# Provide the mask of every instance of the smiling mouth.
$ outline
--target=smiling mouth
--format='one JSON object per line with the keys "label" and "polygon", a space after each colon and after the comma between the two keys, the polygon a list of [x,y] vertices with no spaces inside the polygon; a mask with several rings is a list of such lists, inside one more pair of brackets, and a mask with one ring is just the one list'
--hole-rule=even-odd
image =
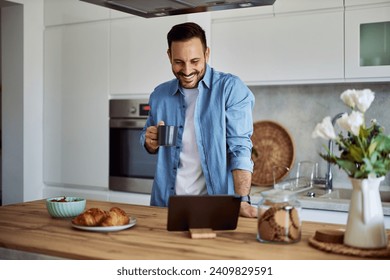
{"label": "smiling mouth", "polygon": [[186,80],[191,80],[195,77],[197,73],[193,72],[193,73],[186,75],[184,73],[180,73],[180,76]]}

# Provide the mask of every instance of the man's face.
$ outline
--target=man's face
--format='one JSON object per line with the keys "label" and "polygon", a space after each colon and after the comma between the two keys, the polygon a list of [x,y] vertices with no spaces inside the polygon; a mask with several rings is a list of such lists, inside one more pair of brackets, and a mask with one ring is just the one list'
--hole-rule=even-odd
{"label": "man's face", "polygon": [[209,56],[209,49],[207,48],[205,52],[204,52],[200,38],[194,38],[184,42],[180,41],[172,42],[171,48],[168,52],[169,57],[172,67],[172,71],[180,83],[183,88],[196,88],[199,82],[204,76]]}

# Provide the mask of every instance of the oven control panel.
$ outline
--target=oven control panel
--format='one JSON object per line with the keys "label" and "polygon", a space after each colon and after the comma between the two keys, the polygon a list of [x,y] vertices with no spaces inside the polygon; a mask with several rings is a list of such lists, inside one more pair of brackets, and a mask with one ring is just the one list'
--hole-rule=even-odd
{"label": "oven control panel", "polygon": [[147,118],[149,114],[150,108],[149,104],[147,99],[113,99],[109,101],[109,114],[110,118]]}

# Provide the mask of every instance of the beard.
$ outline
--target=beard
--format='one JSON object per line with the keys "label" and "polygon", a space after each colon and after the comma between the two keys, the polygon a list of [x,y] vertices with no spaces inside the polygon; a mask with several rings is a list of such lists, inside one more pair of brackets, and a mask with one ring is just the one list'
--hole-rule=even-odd
{"label": "beard", "polygon": [[180,85],[184,88],[191,89],[191,88],[195,88],[197,87],[199,82],[203,77],[205,73],[205,69],[204,67],[202,71],[198,71],[196,70],[187,75],[185,74],[181,71],[174,73],[175,77],[179,80]]}

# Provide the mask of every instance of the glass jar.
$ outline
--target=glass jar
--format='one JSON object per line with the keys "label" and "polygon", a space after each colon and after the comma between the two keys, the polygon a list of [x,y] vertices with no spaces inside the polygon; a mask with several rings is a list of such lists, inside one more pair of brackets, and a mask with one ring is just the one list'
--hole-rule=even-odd
{"label": "glass jar", "polygon": [[272,189],[272,190],[261,192],[262,197],[258,205],[258,231],[257,238],[260,242],[273,243],[291,243],[298,242],[301,237],[301,221],[300,217],[301,207],[299,202],[297,199],[297,194],[293,191],[278,189]]}

